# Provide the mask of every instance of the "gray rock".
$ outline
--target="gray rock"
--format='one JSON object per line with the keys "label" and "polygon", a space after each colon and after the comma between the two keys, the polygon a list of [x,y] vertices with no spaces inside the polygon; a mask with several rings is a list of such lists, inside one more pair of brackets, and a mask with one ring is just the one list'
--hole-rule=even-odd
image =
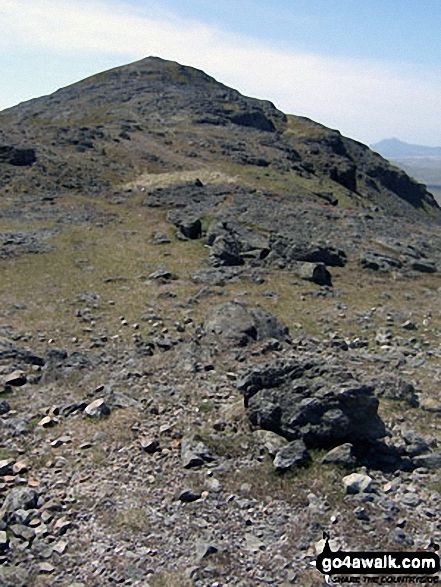
{"label": "gray rock", "polygon": [[214,460],[214,458],[207,447],[198,436],[183,438],[181,442],[181,461],[184,468],[192,468],[201,466]]}
{"label": "gray rock", "polygon": [[342,478],[344,488],[347,494],[365,493],[370,491],[372,483],[372,478],[365,474],[359,473],[353,473]]}
{"label": "gray rock", "polygon": [[253,435],[266,450],[270,456],[274,457],[281,449],[287,446],[288,442],[285,438],[273,432],[264,430],[256,430]]}
{"label": "gray rock", "polygon": [[153,236],[152,241],[152,243],[156,245],[167,244],[171,243],[171,239],[165,234],[159,231],[156,231]]}
{"label": "gray rock", "polygon": [[88,416],[92,418],[97,418],[104,417],[110,415],[111,411],[103,398],[92,401],[84,410],[84,413]]}
{"label": "gray rock", "polygon": [[198,560],[202,560],[207,558],[212,555],[217,553],[219,551],[219,547],[214,542],[210,540],[208,541],[204,539],[199,539],[196,544],[196,556]]}
{"label": "gray rock", "polygon": [[38,495],[36,491],[30,488],[14,488],[8,493],[0,510],[0,520],[2,520],[9,524],[13,522],[15,518],[15,512],[18,510],[27,510],[36,508],[38,499]]}
{"label": "gray rock", "polygon": [[232,301],[214,308],[207,317],[203,324],[203,329],[204,335],[208,338],[213,339],[218,343],[237,346],[244,346],[255,341],[259,341],[271,338],[282,340],[286,340],[289,332],[286,326],[278,322],[276,318],[270,313],[259,308],[250,309],[244,304]]}
{"label": "gray rock", "polygon": [[303,263],[298,270],[298,274],[301,279],[312,282],[318,285],[323,286],[330,286],[332,285],[330,272],[326,268],[324,264],[320,263]]}
{"label": "gray rock", "polygon": [[307,450],[303,440],[297,440],[290,443],[277,452],[273,463],[276,470],[281,471],[291,470],[297,467],[305,465],[312,460]]}
{"label": "gray rock", "polygon": [[422,467],[426,468],[430,470],[436,470],[441,469],[441,452],[437,451],[439,452],[434,452],[426,454],[419,455],[412,458],[412,462],[415,467]]}
{"label": "gray rock", "polygon": [[35,533],[33,529],[26,526],[22,524],[13,524],[8,527],[15,536],[25,541],[31,541],[35,537]]}
{"label": "gray rock", "polygon": [[174,280],[177,278],[174,274],[170,272],[165,269],[159,269],[149,274],[149,279],[156,280],[164,282],[168,282],[169,281]]}
{"label": "gray rock", "polygon": [[339,465],[348,468],[352,468],[356,463],[356,459],[353,453],[353,445],[350,443],[346,443],[336,447],[330,451],[324,456],[322,460],[322,464],[330,464]]}
{"label": "gray rock", "polygon": [[31,574],[31,570],[24,568],[20,566],[13,565],[9,566],[2,565],[0,568],[0,585],[3,587],[26,587],[30,584],[28,583]]}
{"label": "gray rock", "polygon": [[402,265],[401,261],[397,258],[391,257],[373,250],[365,250],[361,253],[360,260],[361,266],[365,269],[369,269],[377,271],[383,271],[388,272],[395,269],[400,269]]}

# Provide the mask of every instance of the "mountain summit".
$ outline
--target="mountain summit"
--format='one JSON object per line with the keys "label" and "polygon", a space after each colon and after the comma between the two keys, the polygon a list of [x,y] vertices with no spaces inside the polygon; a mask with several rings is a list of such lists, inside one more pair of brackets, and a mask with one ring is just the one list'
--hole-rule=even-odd
{"label": "mountain summit", "polygon": [[47,96],[29,101],[0,113],[0,179],[3,193],[17,190],[97,193],[104,189],[119,189],[147,175],[208,169],[236,177],[244,176],[253,183],[253,174],[265,169],[266,184],[278,191],[299,192],[316,199],[325,193],[349,201],[356,206],[376,205],[385,210],[406,210],[406,203],[414,209],[436,209],[435,201],[425,189],[363,145],[306,118],[286,115],[269,102],[246,97],[216,81],[202,71],[155,57],[148,58],[95,75]]}

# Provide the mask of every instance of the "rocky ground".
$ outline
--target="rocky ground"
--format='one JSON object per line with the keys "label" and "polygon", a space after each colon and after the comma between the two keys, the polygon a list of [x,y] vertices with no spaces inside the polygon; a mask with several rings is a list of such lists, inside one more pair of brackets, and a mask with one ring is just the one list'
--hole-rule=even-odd
{"label": "rocky ground", "polygon": [[[441,322],[438,311],[441,259],[438,209],[424,189],[382,162],[382,172],[372,167],[377,158],[361,146],[300,118],[294,127],[271,105],[248,100],[210,79],[180,68],[168,101],[151,100],[145,125],[156,112],[155,125],[178,135],[189,122],[175,119],[179,108],[197,118],[194,128],[211,128],[193,149],[205,160],[194,166],[184,166],[182,137],[165,154],[176,159],[169,166],[149,159],[146,170],[129,175],[122,156],[120,183],[103,185],[99,167],[92,182],[88,159],[78,175],[74,156],[62,179],[57,170],[60,144],[81,154],[91,148],[71,137],[88,129],[53,124],[47,139],[57,137],[50,158],[44,140],[33,154],[25,146],[0,149],[0,169],[3,179],[0,208],[0,442],[0,585],[37,587],[172,586],[325,585],[325,579],[314,567],[325,531],[344,550],[433,550],[440,541],[441,450],[439,380]],[[60,118],[67,116],[66,101],[75,100],[75,87],[63,94],[24,106],[6,119],[21,115],[24,132],[36,142],[35,107],[43,118],[58,99]],[[198,104],[178,94],[197,80]],[[210,86],[217,95],[215,113],[204,97]],[[90,141],[110,140],[111,123]],[[97,78],[93,115],[102,107]],[[298,132],[314,128],[316,145]],[[116,73],[106,80],[112,87],[121,81]],[[171,88],[167,69],[159,81]],[[231,109],[220,107],[227,98],[236,105]],[[127,134],[141,132],[133,120]],[[297,156],[287,144],[295,136]],[[61,186],[67,177],[76,188]],[[209,153],[220,155],[216,167]]]}

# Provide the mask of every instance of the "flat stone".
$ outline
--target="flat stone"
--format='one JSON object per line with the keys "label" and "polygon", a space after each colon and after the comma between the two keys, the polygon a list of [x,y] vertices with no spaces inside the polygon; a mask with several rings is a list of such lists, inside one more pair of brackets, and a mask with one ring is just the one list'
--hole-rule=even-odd
{"label": "flat stone", "polygon": [[288,445],[288,441],[283,437],[273,432],[269,431],[261,430],[256,430],[253,435],[263,446],[267,451],[269,455],[273,457],[283,448]]}

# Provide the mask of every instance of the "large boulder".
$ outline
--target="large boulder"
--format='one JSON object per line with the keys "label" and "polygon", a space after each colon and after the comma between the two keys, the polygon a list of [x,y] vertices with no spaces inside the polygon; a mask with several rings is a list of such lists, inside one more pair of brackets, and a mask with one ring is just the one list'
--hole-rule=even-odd
{"label": "large boulder", "polygon": [[280,340],[287,340],[289,333],[288,328],[277,320],[275,316],[268,312],[260,308],[249,308],[244,304],[234,301],[230,301],[215,308],[210,312],[203,324],[203,331],[206,338],[214,340],[217,344],[221,344],[237,346],[245,346],[253,342],[273,338]]}
{"label": "large boulder", "polygon": [[337,266],[341,267],[345,265],[347,261],[346,254],[344,251],[328,243],[317,243],[298,241],[281,234],[275,233],[270,236],[269,245],[273,258],[281,258],[288,263],[298,262],[317,263],[322,263],[328,266]]}
{"label": "large boulder", "polygon": [[244,262],[240,252],[238,243],[234,239],[220,235],[221,236],[216,237],[211,248],[210,259],[211,263],[215,266],[239,266],[244,264]]}
{"label": "large boulder", "polygon": [[312,263],[306,262],[308,263],[303,263],[299,266],[297,271],[300,278],[304,280],[309,281],[321,286],[332,286],[331,275],[323,263]]}
{"label": "large boulder", "polygon": [[250,421],[261,428],[272,431],[290,440],[302,439],[308,447],[331,448],[347,443],[358,445],[375,441],[385,436],[385,427],[378,414],[379,401],[373,394],[373,388],[356,381],[349,372],[337,369],[333,371],[318,362],[308,361],[283,360],[274,362],[252,369],[238,382],[238,388],[242,392]]}

